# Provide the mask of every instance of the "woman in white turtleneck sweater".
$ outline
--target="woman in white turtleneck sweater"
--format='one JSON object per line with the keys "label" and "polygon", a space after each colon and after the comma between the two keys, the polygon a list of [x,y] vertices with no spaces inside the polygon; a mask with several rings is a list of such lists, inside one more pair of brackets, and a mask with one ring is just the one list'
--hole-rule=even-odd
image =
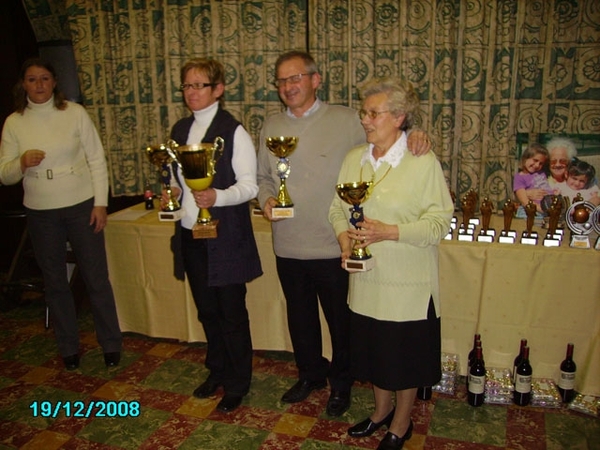
{"label": "woman in white turtleneck sweater", "polygon": [[67,369],[72,370],[79,366],[79,339],[75,305],[68,281],[66,265],[67,241],[71,245],[90,298],[98,340],[103,349],[106,366],[114,366],[119,363],[122,339],[112,289],[108,277],[103,230],[107,222],[108,180],[104,149],[92,121],[82,106],[65,100],[56,87],[56,75],[53,67],[42,59],[35,58],[25,61],[15,91],[16,111],[5,120],[0,145],[0,183],[13,184],[23,180],[24,196],[23,202],[27,215],[27,224],[37,262],[43,274],[46,302],[50,309],[59,351]]}

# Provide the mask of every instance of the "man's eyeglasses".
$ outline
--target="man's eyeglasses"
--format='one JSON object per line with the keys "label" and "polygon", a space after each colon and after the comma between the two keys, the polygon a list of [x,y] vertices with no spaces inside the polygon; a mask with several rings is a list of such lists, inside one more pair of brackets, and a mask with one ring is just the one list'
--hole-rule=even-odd
{"label": "man's eyeglasses", "polygon": [[360,109],[359,111],[358,109],[358,114],[361,120],[368,116],[371,120],[375,120],[380,114],[383,114],[391,111],[387,110],[383,111],[377,111]]}
{"label": "man's eyeglasses", "polygon": [[185,91],[190,89],[199,90],[204,88],[205,87],[213,87],[217,85],[217,83],[205,83],[199,82],[197,83],[190,83],[186,84],[186,83],[180,85],[180,87],[179,87],[181,91]]}
{"label": "man's eyeglasses", "polygon": [[301,80],[303,76],[311,75],[315,74],[311,72],[312,73],[303,73],[295,75],[290,76],[286,78],[281,78],[277,79],[273,82],[274,86],[278,88],[283,87],[288,83],[294,85],[300,83]]}

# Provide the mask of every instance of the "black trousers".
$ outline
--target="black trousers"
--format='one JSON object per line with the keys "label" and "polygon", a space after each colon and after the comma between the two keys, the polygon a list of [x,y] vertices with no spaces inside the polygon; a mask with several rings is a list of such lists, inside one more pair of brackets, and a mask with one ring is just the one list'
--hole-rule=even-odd
{"label": "black trousers", "polygon": [[183,258],[185,270],[198,313],[198,319],[202,324],[207,340],[207,354],[205,364],[210,373],[209,379],[223,385],[226,394],[243,396],[249,392],[252,374],[252,346],[248,314],[245,302],[246,284],[235,284],[215,287],[208,285],[208,256],[205,239],[194,239],[190,230],[182,229]]}
{"label": "black trousers", "polygon": [[[277,257],[276,261],[279,279],[286,299],[288,326],[300,379],[312,381],[316,381],[328,378],[332,389],[345,391],[350,389],[353,381],[350,375],[350,311],[347,304],[348,286],[348,272],[342,269],[339,258],[323,260],[301,260]],[[319,313],[319,301],[328,325],[332,347],[332,363],[322,356],[322,340]]]}
{"label": "black trousers", "polygon": [[51,312],[59,353],[64,357],[79,353],[79,337],[75,303],[68,279],[66,262],[67,250],[66,243],[69,241],[76,258],[78,269],[85,283],[91,306],[97,339],[104,352],[121,352],[122,339],[113,292],[109,279],[104,237],[104,232],[95,233],[89,223],[94,200],[90,199],[72,206],[48,210],[38,210],[26,209],[28,229],[37,262],[43,274],[46,302]]}

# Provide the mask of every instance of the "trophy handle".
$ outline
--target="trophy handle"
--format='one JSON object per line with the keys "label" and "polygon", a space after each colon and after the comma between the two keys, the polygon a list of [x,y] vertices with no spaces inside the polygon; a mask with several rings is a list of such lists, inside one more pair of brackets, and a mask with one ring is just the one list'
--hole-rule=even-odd
{"label": "trophy handle", "polygon": [[167,152],[171,158],[175,161],[179,168],[183,170],[182,165],[179,160],[175,151],[173,150],[175,149],[179,146],[177,142],[173,139],[169,139],[166,144],[165,147]]}

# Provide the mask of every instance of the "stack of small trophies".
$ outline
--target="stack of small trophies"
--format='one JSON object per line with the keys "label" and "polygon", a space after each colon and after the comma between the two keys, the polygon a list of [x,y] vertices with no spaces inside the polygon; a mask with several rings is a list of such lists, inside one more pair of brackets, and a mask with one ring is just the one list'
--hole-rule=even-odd
{"label": "stack of small trophies", "polygon": [[[570,232],[570,246],[577,248],[591,248],[589,235],[593,230],[598,234],[594,248],[600,251],[600,207],[582,199],[579,194],[571,201],[559,195],[547,195],[542,202],[543,214],[542,227],[548,229],[542,241],[545,247],[559,247],[565,234],[563,224],[567,225]],[[513,218],[518,208],[518,204],[509,199],[503,204],[504,227],[496,236],[496,230],[490,227],[490,221],[494,208],[488,196],[484,197],[479,207],[480,217],[474,217],[479,195],[472,188],[460,199],[460,208],[464,217],[460,225],[456,216],[452,218],[450,229],[444,240],[472,241],[493,243],[496,239],[498,243],[513,244],[517,241],[518,235],[517,231],[511,228]],[[539,218],[535,202],[531,201],[524,207],[526,218],[526,226],[520,237],[519,242],[526,245],[537,245],[540,239],[538,232],[533,230],[534,225]],[[481,226],[477,234],[476,226]],[[451,192],[454,202],[456,196]]]}

